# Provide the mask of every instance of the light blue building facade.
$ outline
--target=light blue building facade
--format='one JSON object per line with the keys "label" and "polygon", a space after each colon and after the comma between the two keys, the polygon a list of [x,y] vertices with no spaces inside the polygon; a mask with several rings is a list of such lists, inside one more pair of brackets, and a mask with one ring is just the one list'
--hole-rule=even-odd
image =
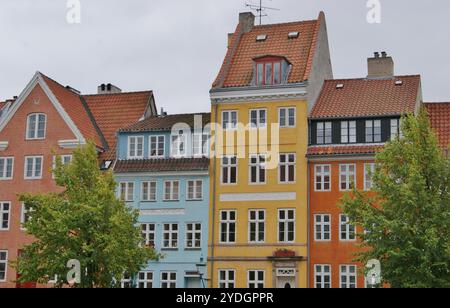
{"label": "light blue building facade", "polygon": [[163,256],[162,260],[149,262],[148,267],[142,270],[137,277],[130,280],[127,276],[121,284],[125,287],[134,286],[142,288],[206,288],[208,233],[209,180],[209,128],[210,114],[167,115],[151,117],[119,131],[118,137],[117,160],[114,167],[115,178],[118,184],[118,197],[140,212],[139,221],[146,244],[154,247]]}

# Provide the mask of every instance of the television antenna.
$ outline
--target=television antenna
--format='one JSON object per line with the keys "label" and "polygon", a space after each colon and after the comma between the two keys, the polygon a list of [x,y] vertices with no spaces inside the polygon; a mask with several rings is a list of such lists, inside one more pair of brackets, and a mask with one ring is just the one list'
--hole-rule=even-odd
{"label": "television antenna", "polygon": [[263,5],[263,0],[259,0],[259,5],[256,4],[246,3],[246,7],[248,7],[252,10],[256,11],[259,19],[259,25],[262,25],[262,19],[263,17],[267,17],[269,15],[265,12],[268,10],[273,10],[278,11],[281,9],[271,7],[267,7]]}

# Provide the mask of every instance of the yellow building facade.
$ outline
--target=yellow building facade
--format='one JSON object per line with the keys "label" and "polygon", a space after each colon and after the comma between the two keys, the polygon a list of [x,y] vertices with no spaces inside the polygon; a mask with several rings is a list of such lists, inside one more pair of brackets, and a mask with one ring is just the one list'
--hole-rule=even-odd
{"label": "yellow building facade", "polygon": [[[235,33],[229,36],[228,52],[221,70],[211,92],[212,112],[212,153],[211,166],[208,271],[209,286],[215,288],[306,288],[308,283],[308,168],[306,156],[308,141],[308,116],[313,98],[325,78],[331,77],[331,64],[320,70],[316,69],[328,52],[328,45],[320,45],[326,32],[323,12],[315,21],[261,26],[253,26],[254,18],[251,13],[242,13]],[[280,48],[280,37],[286,40],[287,45]],[[307,80],[311,77],[317,81],[314,86]],[[308,59],[301,58],[303,53]]]}

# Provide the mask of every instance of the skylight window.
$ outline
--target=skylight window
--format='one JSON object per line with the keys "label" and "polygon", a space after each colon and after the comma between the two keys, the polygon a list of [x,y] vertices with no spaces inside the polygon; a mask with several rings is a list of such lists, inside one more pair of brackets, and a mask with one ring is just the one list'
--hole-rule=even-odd
{"label": "skylight window", "polygon": [[260,34],[262,35],[258,35],[256,38],[257,43],[258,42],[262,42],[267,40],[267,35],[265,34]]}
{"label": "skylight window", "polygon": [[336,89],[343,89],[344,88],[344,84],[340,83],[336,85]]}
{"label": "skylight window", "polygon": [[403,85],[403,81],[401,80],[397,80],[395,83],[395,85],[399,86]]}
{"label": "skylight window", "polygon": [[299,32],[295,31],[293,32],[289,32],[288,37],[290,39],[294,39],[299,37]]}

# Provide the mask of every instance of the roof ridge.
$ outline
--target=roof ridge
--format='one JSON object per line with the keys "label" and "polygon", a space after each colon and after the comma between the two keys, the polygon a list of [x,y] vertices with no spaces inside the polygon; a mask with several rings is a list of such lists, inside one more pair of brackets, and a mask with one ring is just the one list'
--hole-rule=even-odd
{"label": "roof ridge", "polygon": [[102,96],[100,97],[107,96],[124,95],[134,94],[147,93],[153,93],[153,90],[145,90],[141,91],[132,91],[116,93],[97,94],[80,94],[83,96],[95,97],[96,96]]}
{"label": "roof ridge", "polygon": [[255,29],[259,29],[272,27],[279,26],[293,25],[300,24],[316,22],[319,20],[317,19],[309,19],[311,20],[295,21],[289,22],[285,22],[270,24],[260,25],[256,25],[252,28]]}
{"label": "roof ridge", "polygon": [[354,81],[358,80],[365,81],[381,81],[392,80],[396,78],[408,78],[421,77],[421,75],[420,74],[416,74],[414,75],[396,75],[390,78],[370,78],[364,77],[346,78],[330,79],[326,79],[325,82],[348,81]]}

